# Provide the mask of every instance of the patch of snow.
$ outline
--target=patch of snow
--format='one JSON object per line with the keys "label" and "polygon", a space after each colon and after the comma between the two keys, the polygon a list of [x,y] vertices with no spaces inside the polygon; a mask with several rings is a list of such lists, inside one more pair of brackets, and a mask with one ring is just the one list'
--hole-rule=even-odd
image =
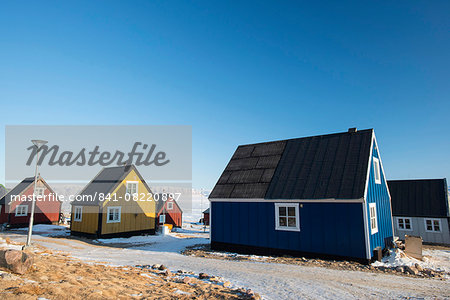
{"label": "patch of snow", "polygon": [[190,295],[193,293],[187,292],[180,290],[177,289],[174,293],[176,294],[185,295]]}
{"label": "patch of snow", "polygon": [[423,261],[416,259],[405,254],[405,252],[399,249],[395,249],[390,251],[389,256],[384,257],[381,262],[377,261],[371,264],[376,267],[382,266],[392,268],[400,266],[413,266],[416,264],[420,265],[423,268],[431,269],[437,271],[441,271],[450,272],[450,250],[423,250]]}
{"label": "patch of snow", "polygon": [[20,245],[8,244],[5,239],[1,238],[0,239],[0,248],[4,249],[21,250],[22,250],[22,245]]}

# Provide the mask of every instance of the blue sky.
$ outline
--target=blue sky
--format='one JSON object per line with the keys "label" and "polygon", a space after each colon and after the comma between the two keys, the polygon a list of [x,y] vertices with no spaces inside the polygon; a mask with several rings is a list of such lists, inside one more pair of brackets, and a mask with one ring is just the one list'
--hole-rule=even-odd
{"label": "blue sky", "polygon": [[72,125],[81,124],[172,124],[193,125],[193,186],[199,188],[212,188],[226,165],[237,145],[265,141],[345,131],[348,127],[375,128],[387,178],[448,178],[450,167],[448,153],[450,146],[450,33],[450,1],[306,1],[302,2],[224,1],[43,1],[1,1],[0,8],[0,100],[1,105],[0,152],[0,182],[4,183],[4,126],[16,124]]}

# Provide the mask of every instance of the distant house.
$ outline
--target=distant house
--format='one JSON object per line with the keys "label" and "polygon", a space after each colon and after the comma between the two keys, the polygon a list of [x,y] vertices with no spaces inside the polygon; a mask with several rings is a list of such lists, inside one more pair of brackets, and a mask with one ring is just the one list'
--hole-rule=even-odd
{"label": "distant house", "polygon": [[427,243],[450,244],[449,221],[450,219],[448,189],[446,179],[426,179],[422,180],[389,180],[388,184],[392,199],[392,208],[394,220],[394,231],[396,236],[403,240],[405,235],[421,236],[423,241]]}
{"label": "distant house", "polygon": [[392,243],[393,233],[390,197],[375,135],[372,129],[358,131],[353,127],[347,132],[239,146],[222,174],[209,197],[211,218],[211,249],[246,253],[290,255],[346,259],[367,262],[373,258],[374,249],[389,247]]}
{"label": "distant house", "polygon": [[2,185],[0,183],[0,199],[4,197],[7,193],[7,189]]}
{"label": "distant house", "polygon": [[[5,195],[0,200],[0,207],[1,211],[0,216],[0,224],[6,224],[12,227],[26,226],[29,222],[34,191],[34,177],[30,177],[23,180]],[[34,224],[57,224],[59,221],[59,217],[61,210],[61,201],[58,200],[56,194],[40,175],[37,180],[36,197],[36,203],[34,219]]]}
{"label": "distant house", "polygon": [[209,226],[210,220],[210,208],[209,208],[204,211],[203,212],[203,224]]}
{"label": "distant house", "polygon": [[[157,226],[161,226],[164,224],[170,224],[174,227],[182,227],[182,211],[178,204],[174,199],[163,194],[158,194],[155,196],[156,206],[156,212],[157,216],[156,218],[157,222]],[[165,196],[168,200],[163,200]]]}
{"label": "distant house", "polygon": [[71,219],[71,235],[81,235],[94,238],[105,238],[126,236],[130,236],[144,233],[155,234],[155,202],[151,190],[134,165],[103,168],[91,182],[77,195],[77,199],[72,202]]}

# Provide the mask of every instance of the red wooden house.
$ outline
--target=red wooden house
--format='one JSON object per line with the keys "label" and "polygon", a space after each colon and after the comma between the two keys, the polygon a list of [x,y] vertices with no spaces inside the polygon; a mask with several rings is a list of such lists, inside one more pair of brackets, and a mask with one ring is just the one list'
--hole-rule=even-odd
{"label": "red wooden house", "polygon": [[[156,202],[156,226],[161,226],[164,224],[170,224],[174,227],[182,227],[182,211],[177,202],[173,198],[169,198],[165,201],[160,200]],[[161,199],[162,195],[160,193],[158,197],[154,197],[157,199]]]}
{"label": "red wooden house", "polygon": [[[28,225],[31,212],[31,208],[34,190],[34,177],[26,178],[0,199],[0,224],[17,227]],[[38,177],[38,180],[36,190],[36,203],[34,220],[34,224],[58,224],[61,210],[61,201],[58,200],[55,193],[42,177]]]}
{"label": "red wooden house", "polygon": [[210,220],[210,208],[209,208],[204,211],[203,212],[203,216],[202,223],[205,225],[209,226]]}

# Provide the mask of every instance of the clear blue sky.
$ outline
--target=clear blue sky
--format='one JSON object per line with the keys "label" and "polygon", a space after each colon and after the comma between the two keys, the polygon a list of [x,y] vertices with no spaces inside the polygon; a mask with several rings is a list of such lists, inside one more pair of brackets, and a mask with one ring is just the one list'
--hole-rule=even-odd
{"label": "clear blue sky", "polygon": [[2,1],[0,5],[0,100],[1,104],[0,153],[1,162],[0,182],[4,183],[4,125],[20,124],[184,124],[193,126],[193,186],[200,188],[212,188],[236,147],[241,144],[344,131],[349,127],[374,128],[388,178],[435,178],[449,177],[450,165],[450,33],[450,1],[310,1],[298,2],[230,1],[29,1]]}

